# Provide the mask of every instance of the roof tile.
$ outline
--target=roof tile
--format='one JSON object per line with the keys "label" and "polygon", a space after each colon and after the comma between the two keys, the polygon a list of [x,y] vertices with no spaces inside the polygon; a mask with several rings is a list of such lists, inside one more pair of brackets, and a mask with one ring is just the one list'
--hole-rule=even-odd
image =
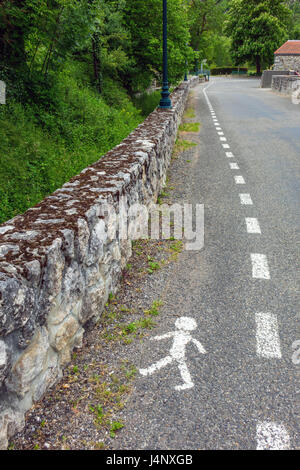
{"label": "roof tile", "polygon": [[300,55],[300,40],[289,40],[284,44],[277,50],[275,51],[274,55],[287,54]]}

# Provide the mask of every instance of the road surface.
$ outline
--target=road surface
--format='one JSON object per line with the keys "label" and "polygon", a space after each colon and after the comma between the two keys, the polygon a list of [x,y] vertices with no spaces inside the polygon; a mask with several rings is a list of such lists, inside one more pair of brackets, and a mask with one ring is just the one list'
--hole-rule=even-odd
{"label": "road surface", "polygon": [[[293,105],[290,100],[261,89],[257,80],[217,78],[204,87],[200,85],[193,92],[197,115],[195,121],[201,123],[197,146],[186,151],[169,176],[179,183],[174,201],[205,204],[205,245],[201,251],[183,251],[168,281],[158,283],[152,287],[158,297],[164,297],[164,312],[159,325],[144,342],[137,346],[132,358],[141,371],[137,377],[134,391],[124,411],[126,426],[117,437],[114,446],[118,449],[299,449],[300,389],[299,263],[300,149],[300,106]],[[174,324],[181,317],[191,317],[197,325],[188,338]],[[159,340],[150,340],[151,336],[165,336]],[[174,336],[166,335],[176,330],[176,347]]]}

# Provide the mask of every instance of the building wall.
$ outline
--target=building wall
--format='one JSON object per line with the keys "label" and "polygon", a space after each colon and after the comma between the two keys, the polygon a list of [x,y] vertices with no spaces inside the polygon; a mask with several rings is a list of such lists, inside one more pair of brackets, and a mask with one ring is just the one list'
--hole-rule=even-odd
{"label": "building wall", "polygon": [[300,55],[276,55],[275,57],[274,66],[274,70],[277,71],[293,70],[300,71]]}

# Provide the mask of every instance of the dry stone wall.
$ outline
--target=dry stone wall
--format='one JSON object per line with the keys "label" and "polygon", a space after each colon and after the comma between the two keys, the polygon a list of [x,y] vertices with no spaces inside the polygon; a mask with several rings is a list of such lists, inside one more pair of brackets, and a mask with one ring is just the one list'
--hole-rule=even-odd
{"label": "dry stone wall", "polygon": [[272,90],[279,93],[289,96],[300,87],[300,77],[295,75],[276,75],[272,77]]}
{"label": "dry stone wall", "polygon": [[300,55],[275,55],[274,66],[274,70],[277,71],[292,70],[296,71],[300,71]]}
{"label": "dry stone wall", "polygon": [[261,88],[271,88],[272,83],[272,79],[274,75],[278,75],[276,76],[283,75],[288,75],[290,74],[288,70],[284,71],[265,70],[262,75],[261,82]]}
{"label": "dry stone wall", "polygon": [[136,202],[148,206],[155,201],[164,184],[173,146],[184,109],[190,87],[200,81],[197,76],[177,87],[172,96],[173,109],[169,110],[156,110],[119,145],[33,208],[0,226],[0,448],[6,449],[9,437],[24,427],[24,413],[61,377],[64,366],[69,362],[72,349],[76,346],[80,346],[86,324],[99,319],[109,295],[117,290],[122,271],[131,255],[131,240],[118,237],[114,232],[115,218],[111,212],[103,209],[107,203],[118,213],[120,200],[124,200],[128,207]]}

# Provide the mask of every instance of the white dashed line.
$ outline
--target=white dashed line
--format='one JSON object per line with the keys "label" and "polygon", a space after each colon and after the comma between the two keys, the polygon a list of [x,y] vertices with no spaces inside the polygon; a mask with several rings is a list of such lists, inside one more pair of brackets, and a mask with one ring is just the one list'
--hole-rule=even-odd
{"label": "white dashed line", "polygon": [[251,234],[261,234],[261,231],[260,226],[257,219],[255,218],[245,218],[246,222],[247,232]]}
{"label": "white dashed line", "polygon": [[270,276],[268,264],[266,255],[262,254],[260,254],[254,253],[256,254],[251,254],[252,266],[252,277],[256,279],[270,279]]}
{"label": "white dashed line", "polygon": [[240,169],[237,163],[232,163],[230,162],[229,164],[231,169],[234,170],[238,170]]}
{"label": "white dashed line", "polygon": [[290,438],[288,433],[284,425],[273,422],[261,422],[257,424],[256,434],[257,444],[257,450],[290,450]]}
{"label": "white dashed line", "polygon": [[[258,357],[269,358],[282,358],[277,316],[271,313],[255,313],[256,327],[256,349]],[[257,450],[286,450],[290,449],[290,439],[289,434],[283,424],[269,421],[262,421],[257,423],[256,432]],[[252,277],[255,279],[270,279],[270,273],[267,258],[265,254],[251,253],[252,269]],[[247,234],[261,234],[261,229],[258,220],[255,218],[245,217]],[[205,98],[210,110],[213,121],[219,136],[225,136],[205,90],[213,84],[209,84],[204,91]],[[241,205],[253,205],[250,194],[239,194]],[[236,184],[246,184],[242,175],[234,176]],[[229,162],[230,170],[239,170],[239,164]],[[227,158],[234,158],[233,152],[225,152]],[[223,149],[230,149],[230,145],[226,143],[222,143]],[[220,137],[221,143],[228,140],[224,137]]]}
{"label": "white dashed line", "polygon": [[240,200],[242,205],[253,205],[253,204],[250,194],[239,194]]}
{"label": "white dashed line", "polygon": [[290,438],[288,433],[284,425],[273,422],[261,422],[257,424],[256,436],[257,442],[257,450],[290,450]]}
{"label": "white dashed line", "polygon": [[256,341],[257,355],[261,357],[268,358],[280,358],[282,357],[280,344],[280,340],[278,331],[278,327],[277,316],[271,313],[255,313],[256,327]]}
{"label": "white dashed line", "polygon": [[244,176],[238,175],[234,177],[235,181],[235,183],[240,185],[241,184],[245,184],[245,181],[243,177]]}

